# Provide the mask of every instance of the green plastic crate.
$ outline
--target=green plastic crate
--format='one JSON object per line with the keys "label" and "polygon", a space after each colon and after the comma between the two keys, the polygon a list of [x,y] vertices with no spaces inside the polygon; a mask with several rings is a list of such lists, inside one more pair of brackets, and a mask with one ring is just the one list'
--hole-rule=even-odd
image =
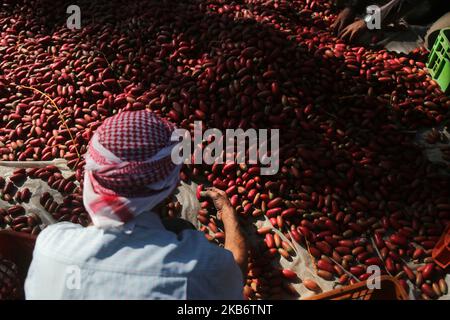
{"label": "green plastic crate", "polygon": [[435,42],[431,51],[427,65],[430,74],[435,81],[439,84],[441,88],[446,94],[450,94],[450,28],[446,28],[441,30]]}

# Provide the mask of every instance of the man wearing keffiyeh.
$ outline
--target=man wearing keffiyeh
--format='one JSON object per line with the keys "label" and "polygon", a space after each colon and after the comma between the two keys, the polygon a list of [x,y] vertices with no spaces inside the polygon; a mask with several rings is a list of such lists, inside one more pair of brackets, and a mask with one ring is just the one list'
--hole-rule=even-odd
{"label": "man wearing keffiyeh", "polygon": [[225,234],[225,249],[210,244],[201,232],[187,228],[177,234],[165,228],[154,208],[175,191],[179,181],[180,166],[171,161],[171,151],[177,144],[170,139],[175,126],[149,111],[122,112],[108,119],[98,128],[90,142],[86,158],[85,176],[83,188],[83,202],[94,224],[86,228],[66,222],[49,226],[39,235],[25,285],[26,299],[242,299],[243,277],[247,263],[247,247],[234,210],[225,194],[214,188],[207,190],[205,195],[212,199],[223,221]]}

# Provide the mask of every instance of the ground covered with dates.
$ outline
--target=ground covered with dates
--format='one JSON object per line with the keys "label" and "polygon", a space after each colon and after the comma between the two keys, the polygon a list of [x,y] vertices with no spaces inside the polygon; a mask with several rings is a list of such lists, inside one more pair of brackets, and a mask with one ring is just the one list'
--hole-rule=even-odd
{"label": "ground covered with dates", "polygon": [[[16,171],[11,177],[0,179],[2,199],[11,204],[0,209],[0,227],[38,234],[40,220],[20,207],[34,191],[20,187],[24,179],[41,179],[65,197],[59,204],[46,192],[41,197],[41,205],[58,220],[88,225],[89,219],[82,205],[83,154],[93,133],[105,118],[124,110],[149,109],[174,122],[180,127],[192,130],[194,120],[201,120],[206,128],[280,128],[280,172],[273,176],[262,176],[255,165],[206,165],[184,166],[182,180],[190,179],[226,190],[245,226],[265,216],[284,235],[283,239],[270,228],[255,229],[259,242],[250,247],[250,260],[244,294],[249,299],[299,298],[291,284],[300,282],[313,293],[322,291],[312,279],[301,279],[292,270],[280,268],[275,261],[295,254],[288,242],[294,241],[307,248],[315,263],[318,276],[344,285],[368,279],[367,265],[379,265],[383,273],[393,275],[419,299],[434,299],[446,294],[445,272],[434,263],[430,255],[450,216],[450,184],[447,163],[431,163],[413,140],[418,129],[444,126],[449,120],[450,99],[444,95],[425,69],[427,53],[419,49],[407,55],[347,45],[332,35],[329,28],[338,13],[329,0],[228,1],[214,0],[160,1],[80,1],[82,29],[68,30],[66,9],[71,3],[42,0],[4,0],[0,8],[0,158],[4,161],[43,161],[65,158],[74,175],[65,179],[54,166]],[[208,203],[202,203],[199,220],[210,241],[224,241],[219,223]],[[428,139],[434,143],[442,138],[433,133]],[[179,207],[170,203],[169,211]]]}

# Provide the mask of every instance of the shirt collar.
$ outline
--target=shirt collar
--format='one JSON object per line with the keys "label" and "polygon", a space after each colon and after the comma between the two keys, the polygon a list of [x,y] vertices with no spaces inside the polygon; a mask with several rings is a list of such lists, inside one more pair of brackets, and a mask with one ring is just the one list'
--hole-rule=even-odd
{"label": "shirt collar", "polygon": [[140,214],[135,218],[122,226],[123,232],[127,234],[131,234],[137,226],[140,227],[147,229],[164,229],[164,227],[158,215],[152,212],[144,212]]}

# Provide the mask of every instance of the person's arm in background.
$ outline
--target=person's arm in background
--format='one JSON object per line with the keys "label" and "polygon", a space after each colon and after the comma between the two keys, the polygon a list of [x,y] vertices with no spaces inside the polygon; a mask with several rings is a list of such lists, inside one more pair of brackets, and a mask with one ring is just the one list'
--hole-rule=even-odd
{"label": "person's arm in background", "polygon": [[345,0],[343,1],[337,1],[337,5],[341,10],[335,21],[331,26],[332,29],[335,34],[339,34],[343,29],[349,25],[354,22],[356,15],[360,14],[365,13],[365,9],[367,5],[371,2],[367,0]]}
{"label": "person's arm in background", "polygon": [[247,271],[248,253],[247,244],[239,223],[237,215],[228,198],[225,192],[216,188],[210,188],[204,191],[204,195],[212,199],[218,213],[218,218],[222,220],[224,226],[225,238],[225,243],[224,248],[232,252],[234,259],[241,269],[244,276],[245,277]]}
{"label": "person's arm in background", "polygon": [[412,11],[419,1],[414,2],[413,0],[392,0],[381,7],[381,21],[383,26],[384,26],[397,21],[402,18],[410,12]]}
{"label": "person's arm in background", "polygon": [[[411,0],[392,0],[380,7],[380,11],[381,25],[384,26],[396,21],[403,17],[414,9],[414,2]],[[363,32],[367,31],[367,27],[365,19],[357,19],[357,20],[343,29],[339,34],[340,38],[351,42],[357,39]],[[364,14],[366,13],[364,9]]]}

